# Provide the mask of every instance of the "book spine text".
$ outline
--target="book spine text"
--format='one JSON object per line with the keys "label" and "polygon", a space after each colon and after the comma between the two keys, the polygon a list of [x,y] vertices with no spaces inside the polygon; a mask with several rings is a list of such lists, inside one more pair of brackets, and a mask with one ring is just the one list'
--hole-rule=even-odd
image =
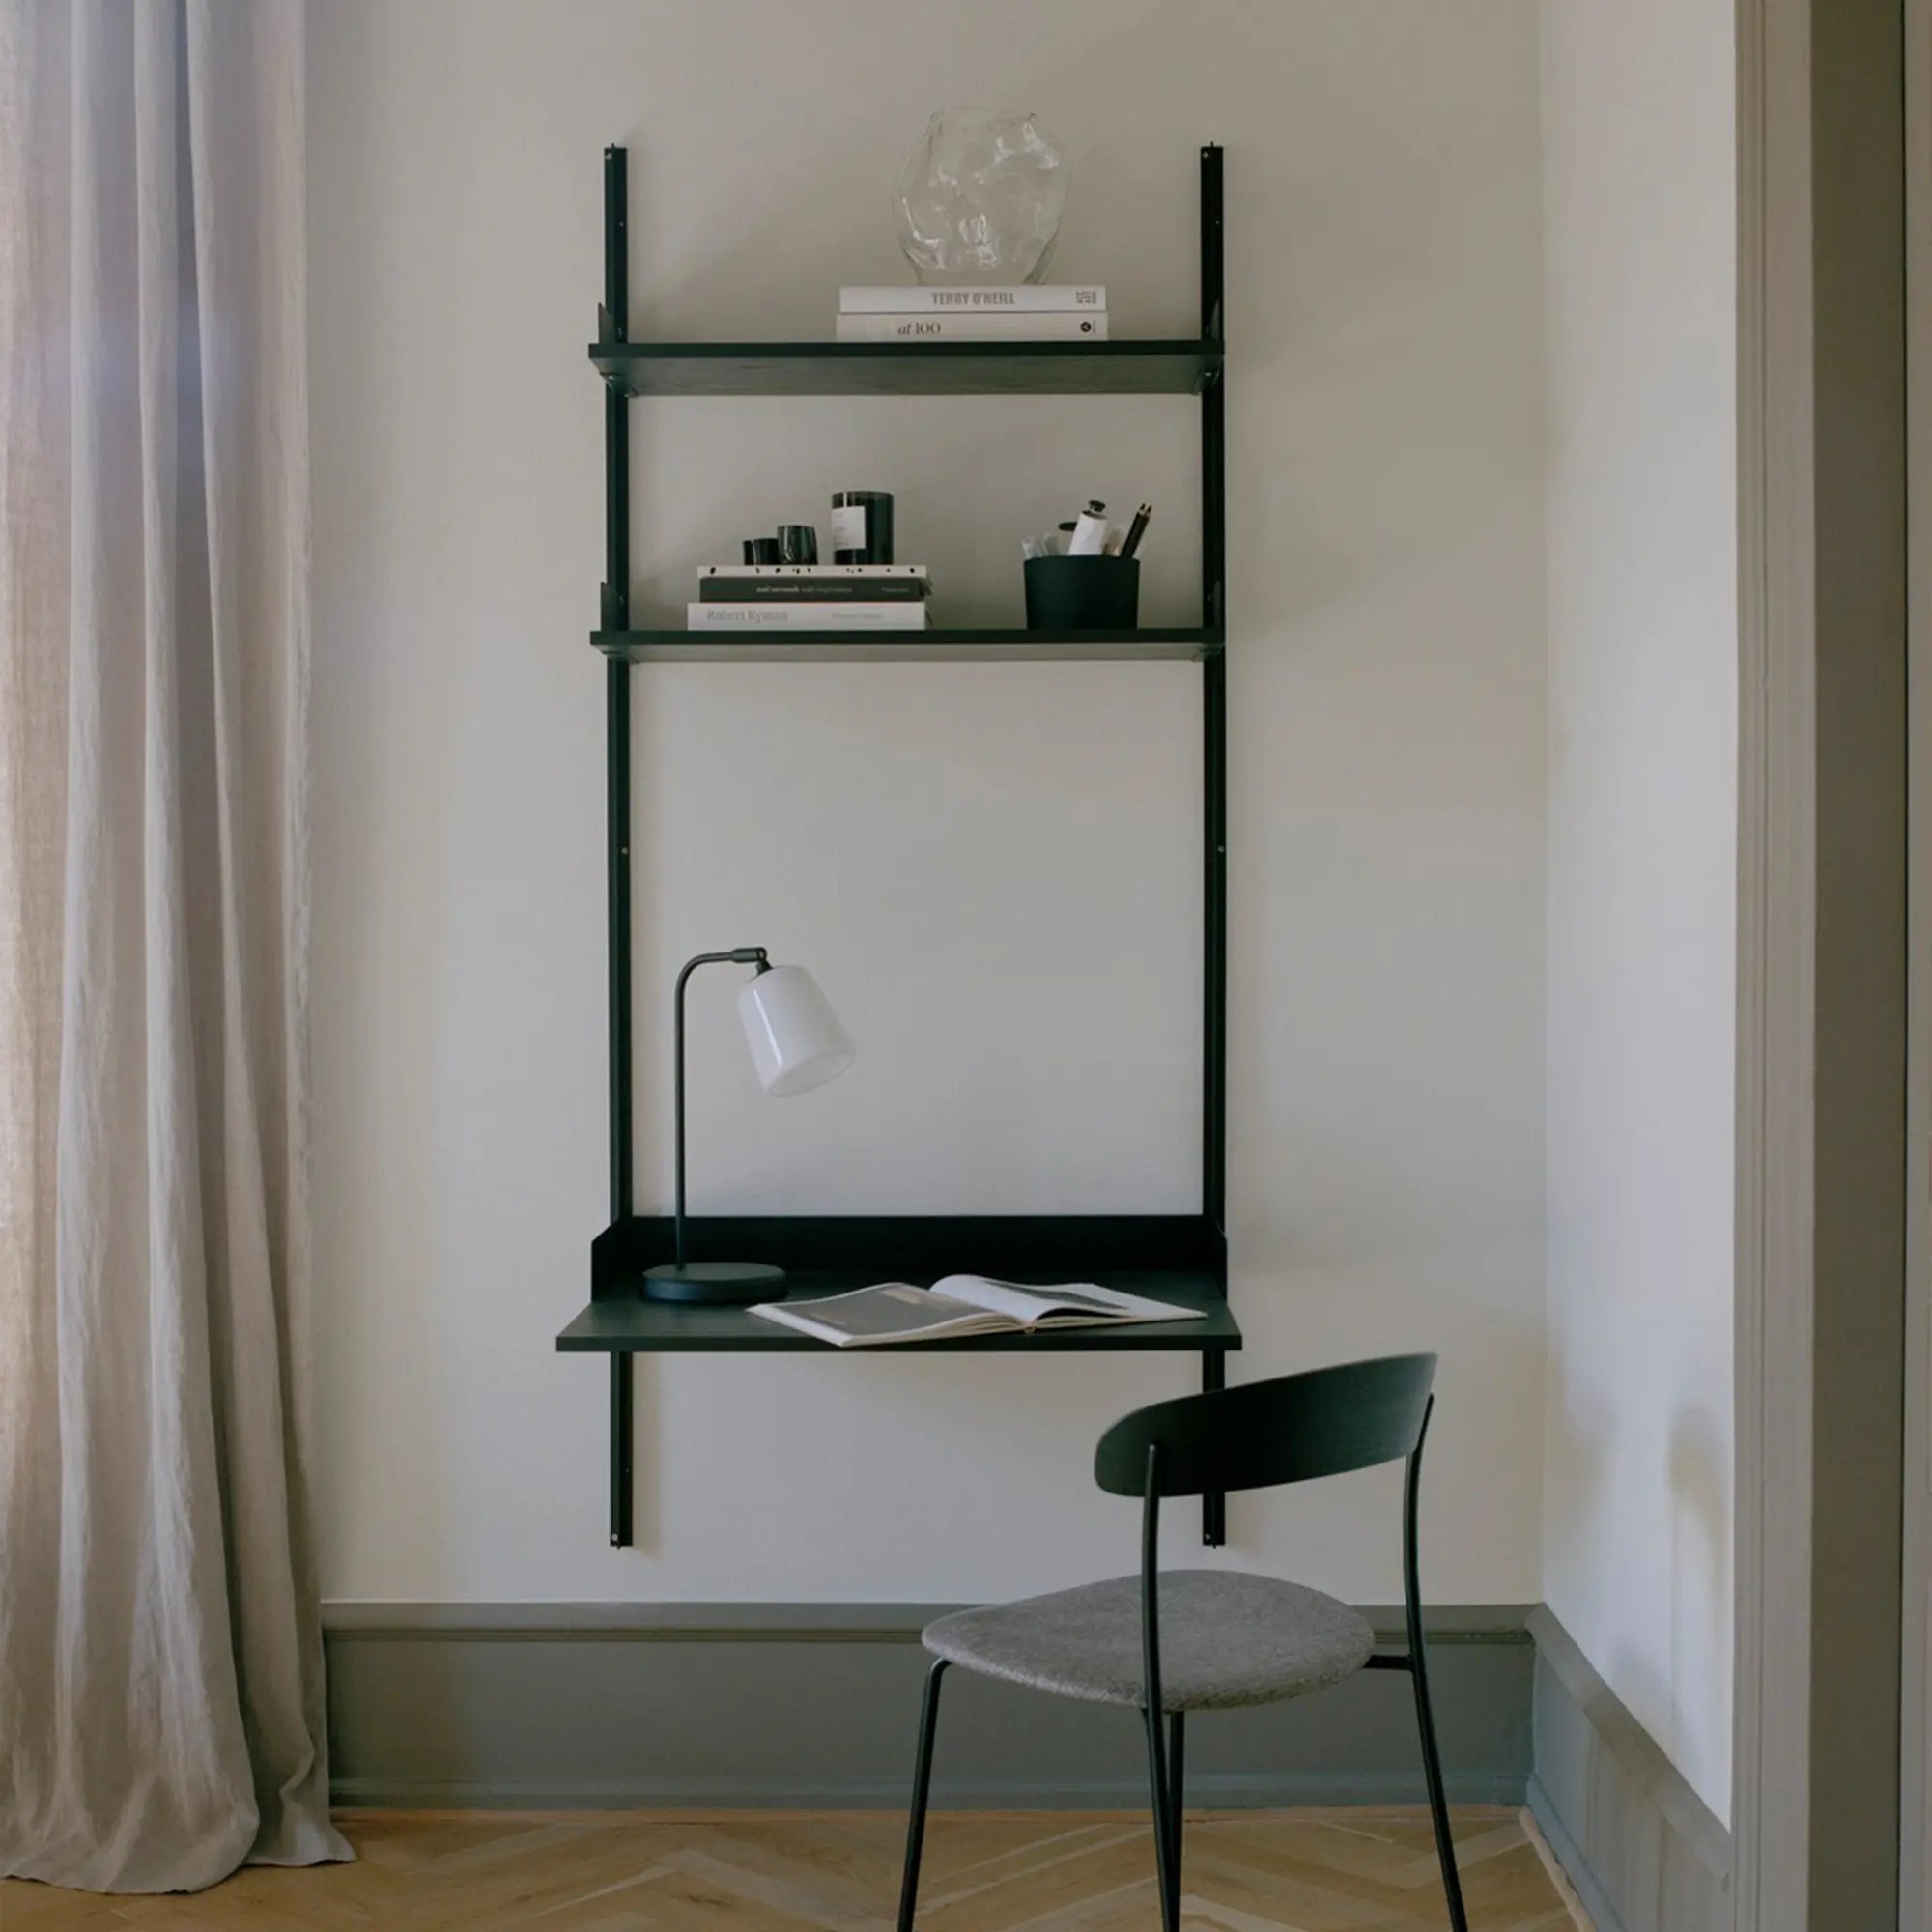
{"label": "book spine text", "polygon": [[700,601],[688,604],[688,628],[693,630],[759,631],[912,631],[925,629],[925,608],[920,601],[823,603],[765,601],[732,603]]}
{"label": "book spine text", "polygon": [[879,580],[767,580],[722,576],[701,578],[698,597],[704,602],[900,602],[917,603],[924,597],[927,588],[923,581],[911,578]]}
{"label": "book spine text", "polygon": [[845,287],[840,290],[840,312],[847,314],[900,313],[1097,312],[1107,308],[1104,285],[1021,285],[938,288],[903,287]]}
{"label": "book spine text", "polygon": [[840,314],[837,326],[837,340],[846,342],[988,341],[1105,341],[1108,337],[1107,315],[1035,313]]}

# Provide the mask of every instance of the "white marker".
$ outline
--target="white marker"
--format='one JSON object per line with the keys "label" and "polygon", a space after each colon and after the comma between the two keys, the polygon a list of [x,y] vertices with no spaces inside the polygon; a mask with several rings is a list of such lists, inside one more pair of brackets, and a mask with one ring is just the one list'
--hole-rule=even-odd
{"label": "white marker", "polygon": [[1067,546],[1067,555],[1096,555],[1102,554],[1109,527],[1104,502],[1090,500],[1085,511],[1077,520]]}

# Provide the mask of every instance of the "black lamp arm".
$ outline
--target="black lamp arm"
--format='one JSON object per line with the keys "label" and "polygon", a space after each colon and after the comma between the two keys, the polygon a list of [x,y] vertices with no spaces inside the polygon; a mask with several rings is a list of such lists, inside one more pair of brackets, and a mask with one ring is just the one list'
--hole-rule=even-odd
{"label": "black lamp arm", "polygon": [[675,1261],[681,1265],[686,1262],[686,1171],[685,990],[688,980],[696,969],[708,963],[730,963],[753,965],[760,974],[771,969],[768,954],[764,947],[744,947],[727,951],[706,952],[694,956],[681,968],[674,988],[674,1166],[675,1199],[674,1221]]}

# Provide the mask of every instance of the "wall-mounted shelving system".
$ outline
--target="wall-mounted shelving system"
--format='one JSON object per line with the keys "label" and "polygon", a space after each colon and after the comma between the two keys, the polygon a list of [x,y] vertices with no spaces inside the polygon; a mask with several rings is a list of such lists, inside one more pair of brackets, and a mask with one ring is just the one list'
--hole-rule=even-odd
{"label": "wall-mounted shelving system", "polygon": [[[627,156],[621,147],[605,151],[605,293],[589,358],[605,382],[606,564],[595,647],[606,657],[610,1224],[592,1244],[591,1300],[555,1339],[559,1351],[609,1356],[611,1544],[632,1542],[634,1360],[639,1353],[785,1351],[823,1347],[738,1309],[657,1303],[641,1295],[642,1270],[672,1256],[671,1220],[634,1213],[631,900],[631,675],[633,667],[671,662],[1200,661],[1203,672],[1203,1106],[1200,1212],[1179,1216],[696,1218],[687,1223],[692,1260],[753,1252],[788,1269],[793,1296],[834,1293],[876,1280],[968,1271],[1044,1281],[1087,1278],[1199,1307],[1191,1321],[921,1344],[941,1353],[1182,1351],[1199,1355],[1203,1387],[1218,1388],[1242,1334],[1228,1306],[1225,1216],[1226,795],[1225,777],[1225,355],[1221,148],[1200,151],[1200,334],[1198,339],[1049,343],[636,343],[628,339]],[[1202,607],[1199,626],[1121,632],[939,629],[894,639],[819,632],[796,639],[630,627],[629,405],[652,396],[980,395],[1042,393],[1106,395],[1192,394],[1200,399]],[[1204,1498],[1204,1541],[1225,1541],[1224,1499]],[[872,1361],[900,1350],[860,1350]]]}

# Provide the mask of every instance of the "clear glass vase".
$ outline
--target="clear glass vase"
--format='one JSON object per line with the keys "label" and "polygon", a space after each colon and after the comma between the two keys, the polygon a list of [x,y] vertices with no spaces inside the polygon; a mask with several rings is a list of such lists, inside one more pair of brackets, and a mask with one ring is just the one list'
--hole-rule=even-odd
{"label": "clear glass vase", "polygon": [[934,112],[923,138],[900,168],[895,193],[895,211],[901,244],[922,285],[1019,284],[1039,281],[1049,265],[1065,204],[1068,170],[1063,155],[1030,113],[950,107]]}

